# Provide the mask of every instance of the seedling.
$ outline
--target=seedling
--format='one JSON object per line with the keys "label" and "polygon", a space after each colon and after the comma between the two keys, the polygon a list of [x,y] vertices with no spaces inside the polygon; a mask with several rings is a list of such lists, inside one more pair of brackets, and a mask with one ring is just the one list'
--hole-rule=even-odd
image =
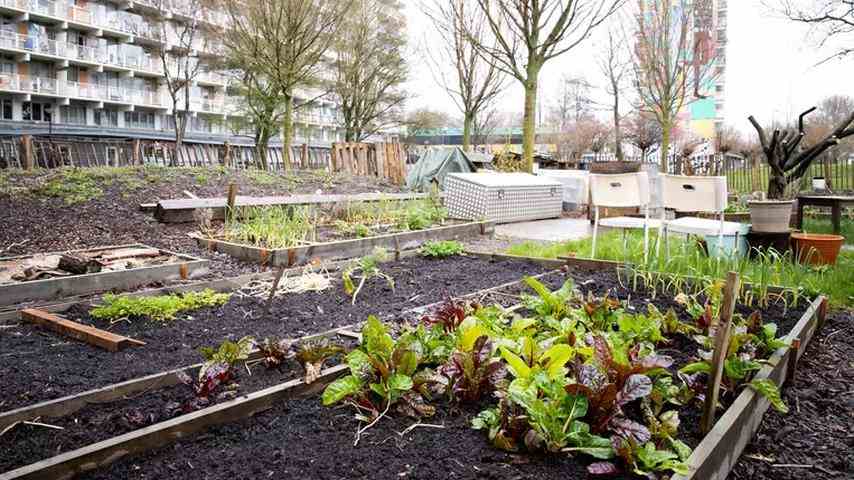
{"label": "seedling", "polygon": [[[373,278],[378,278],[385,279],[391,289],[394,290],[394,279],[380,270],[379,264],[388,259],[388,254],[386,250],[381,248],[377,248],[370,254],[350,263],[346,269],[342,272],[342,276],[345,292],[352,297],[352,304],[355,304],[357,296],[367,281]],[[360,280],[357,287],[353,280],[354,276]]]}

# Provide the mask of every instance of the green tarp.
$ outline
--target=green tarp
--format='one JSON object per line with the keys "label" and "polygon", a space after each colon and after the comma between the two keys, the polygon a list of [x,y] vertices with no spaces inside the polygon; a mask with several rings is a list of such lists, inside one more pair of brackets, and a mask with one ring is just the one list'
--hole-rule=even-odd
{"label": "green tarp", "polygon": [[447,173],[470,173],[476,171],[476,166],[463,150],[458,147],[433,147],[423,154],[407,175],[406,181],[408,189],[419,191],[429,191],[434,182],[442,189]]}

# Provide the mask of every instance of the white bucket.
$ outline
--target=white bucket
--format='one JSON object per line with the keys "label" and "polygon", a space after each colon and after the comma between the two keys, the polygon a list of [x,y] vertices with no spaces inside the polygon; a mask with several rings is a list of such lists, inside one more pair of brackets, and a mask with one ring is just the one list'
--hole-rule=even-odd
{"label": "white bucket", "polygon": [[812,182],[812,186],[814,191],[824,191],[827,189],[827,185],[826,180],[824,177],[813,177]]}

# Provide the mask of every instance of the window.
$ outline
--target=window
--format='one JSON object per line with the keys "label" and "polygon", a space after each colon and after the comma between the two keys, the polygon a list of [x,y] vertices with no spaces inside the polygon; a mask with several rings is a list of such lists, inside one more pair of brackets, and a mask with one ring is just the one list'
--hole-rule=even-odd
{"label": "window", "polygon": [[118,111],[114,110],[99,109],[95,111],[95,117],[94,115],[95,124],[100,126],[107,127],[118,127]]}
{"label": "window", "polygon": [[135,111],[133,112],[125,112],[124,116],[125,118],[125,127],[127,128],[154,129],[154,113]]}
{"label": "window", "polygon": [[24,102],[22,112],[23,110],[23,120],[27,121],[52,122],[52,104],[36,102]]}
{"label": "window", "polygon": [[2,110],[2,119],[7,120],[13,120],[13,104],[11,99],[2,99],[0,102],[0,110]]}
{"label": "window", "polygon": [[62,123],[79,125],[86,125],[86,108],[78,105],[72,105],[70,106],[64,106],[60,107],[61,121]]}
{"label": "window", "polygon": [[78,66],[70,66],[67,71],[67,80],[70,82],[75,82],[75,83],[79,82],[81,68]]}

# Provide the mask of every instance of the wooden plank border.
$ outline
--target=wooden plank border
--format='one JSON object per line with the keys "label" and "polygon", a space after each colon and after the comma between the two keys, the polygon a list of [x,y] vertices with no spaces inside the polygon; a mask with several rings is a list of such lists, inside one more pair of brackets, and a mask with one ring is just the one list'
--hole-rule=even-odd
{"label": "wooden plank border", "polygon": [[[767,399],[750,388],[746,387],[693,452],[688,461],[689,473],[683,476],[675,475],[672,480],[725,480],[758,429],[770,404]],[[791,343],[790,347],[781,348],[767,361],[767,365],[760,370],[754,378],[771,380],[781,388],[788,375],[788,370],[796,365],[797,360],[791,361],[790,358],[800,359],[804,354],[818,327],[824,320],[826,300],[824,296],[817,297],[785,339]]]}
{"label": "wooden plank border", "polygon": [[348,371],[347,365],[343,364],[325,370],[317,381],[307,385],[302,378],[292,380],[255,392],[188,414],[71,451],[1,474],[0,480],[68,479],[85,472],[104,467],[126,456],[161,447],[209,427],[250,417],[272,407],[276,403],[285,399],[315,394],[332,381]]}
{"label": "wooden plank border", "polygon": [[494,231],[495,222],[489,221],[469,222],[415,231],[403,232],[364,238],[320,243],[286,249],[267,250],[262,248],[215,239],[205,238],[196,234],[189,234],[203,248],[227,254],[242,260],[277,267],[289,267],[305,263],[314,259],[342,259],[353,258],[368,254],[375,248],[380,247],[393,251],[414,249],[431,240],[450,240],[483,235],[491,235]]}
{"label": "wooden plank border", "polygon": [[[178,279],[185,280],[203,275],[209,271],[209,260],[176,253],[162,249],[157,249],[165,255],[175,256],[180,260],[174,263],[137,268],[127,270],[95,273],[30,281],[0,286],[0,306],[7,306],[25,302],[52,300],[71,296],[89,294],[114,290],[127,290],[154,282]],[[127,248],[155,248],[142,244],[131,244],[119,246],[74,250],[67,252],[52,252],[45,255],[84,252],[93,252],[110,249]],[[1,260],[11,260],[31,257],[32,255],[8,257]]]}

